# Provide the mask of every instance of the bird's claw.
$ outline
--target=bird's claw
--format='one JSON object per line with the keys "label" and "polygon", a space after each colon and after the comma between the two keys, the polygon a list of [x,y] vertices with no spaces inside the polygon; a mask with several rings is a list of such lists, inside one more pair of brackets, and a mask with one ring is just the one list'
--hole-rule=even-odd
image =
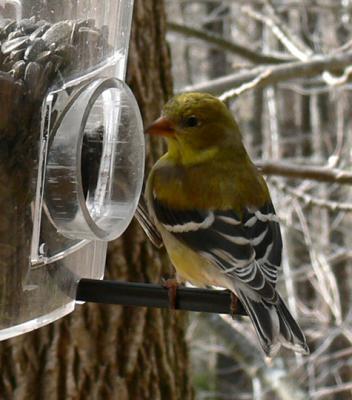
{"label": "bird's claw", "polygon": [[169,305],[170,309],[177,309],[177,290],[179,285],[178,281],[174,278],[162,278],[162,286],[168,290]]}
{"label": "bird's claw", "polygon": [[234,317],[237,316],[238,306],[238,297],[232,292],[230,292],[231,301],[230,306],[230,313],[232,318],[236,318]]}

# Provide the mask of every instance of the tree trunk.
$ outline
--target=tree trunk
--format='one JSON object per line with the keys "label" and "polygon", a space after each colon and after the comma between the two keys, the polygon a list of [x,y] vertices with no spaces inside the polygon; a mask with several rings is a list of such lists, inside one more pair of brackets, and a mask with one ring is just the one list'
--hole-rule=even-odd
{"label": "tree trunk", "polygon": [[[185,313],[141,308],[86,304],[77,307],[72,314],[44,328],[0,343],[1,372],[0,377],[0,399],[51,399],[117,399],[121,400],[166,399],[193,399],[188,368],[188,352],[184,337],[185,329]],[[131,40],[128,78],[142,111],[145,123],[149,123],[159,114],[161,106],[172,92],[169,56],[165,40],[165,19],[163,3],[158,0],[136,0]],[[151,247],[138,225],[133,223],[123,237],[111,244],[108,252],[107,269],[107,278],[157,283],[170,265],[165,256]]]}

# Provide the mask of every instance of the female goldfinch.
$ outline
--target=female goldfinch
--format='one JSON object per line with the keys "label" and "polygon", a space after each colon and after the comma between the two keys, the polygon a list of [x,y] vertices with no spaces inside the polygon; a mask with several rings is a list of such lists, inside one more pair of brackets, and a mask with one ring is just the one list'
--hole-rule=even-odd
{"label": "female goldfinch", "polygon": [[282,243],[279,225],[266,183],[250,159],[243,145],[239,128],[232,115],[223,102],[208,94],[200,93],[186,93],[175,96],[165,106],[161,117],[147,129],[146,133],[163,136],[167,139],[168,151],[154,166],[148,178],[146,193],[149,212],[162,237],[165,246],[179,278],[198,286],[212,285],[227,288],[239,298],[253,323],[261,345],[266,355],[272,356],[283,346],[302,353],[309,353],[304,335],[275,288],[281,261]]}

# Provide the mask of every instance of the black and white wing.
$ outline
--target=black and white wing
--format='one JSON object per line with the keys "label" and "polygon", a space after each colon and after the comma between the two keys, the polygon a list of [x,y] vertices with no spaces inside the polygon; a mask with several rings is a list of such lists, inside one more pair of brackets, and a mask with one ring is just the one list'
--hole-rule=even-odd
{"label": "black and white wing", "polygon": [[179,240],[219,267],[219,271],[246,285],[260,296],[270,302],[276,302],[275,286],[277,279],[277,274],[281,261],[281,251],[282,245],[279,225],[272,204],[269,203],[256,210],[245,210],[241,218],[234,210],[220,211],[178,210],[167,206],[154,198],[154,207],[155,213],[160,223]]}

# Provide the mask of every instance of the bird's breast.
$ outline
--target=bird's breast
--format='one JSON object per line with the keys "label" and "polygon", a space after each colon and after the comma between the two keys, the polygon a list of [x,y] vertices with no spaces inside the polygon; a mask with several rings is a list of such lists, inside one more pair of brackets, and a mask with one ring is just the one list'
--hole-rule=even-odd
{"label": "bird's breast", "polygon": [[158,227],[163,238],[163,241],[171,261],[176,270],[178,276],[180,277],[181,281],[186,281],[198,287],[217,286],[231,289],[232,284],[227,276],[221,273],[217,267],[193,250],[185,245],[174,237],[171,233],[167,231],[161,226]]}

